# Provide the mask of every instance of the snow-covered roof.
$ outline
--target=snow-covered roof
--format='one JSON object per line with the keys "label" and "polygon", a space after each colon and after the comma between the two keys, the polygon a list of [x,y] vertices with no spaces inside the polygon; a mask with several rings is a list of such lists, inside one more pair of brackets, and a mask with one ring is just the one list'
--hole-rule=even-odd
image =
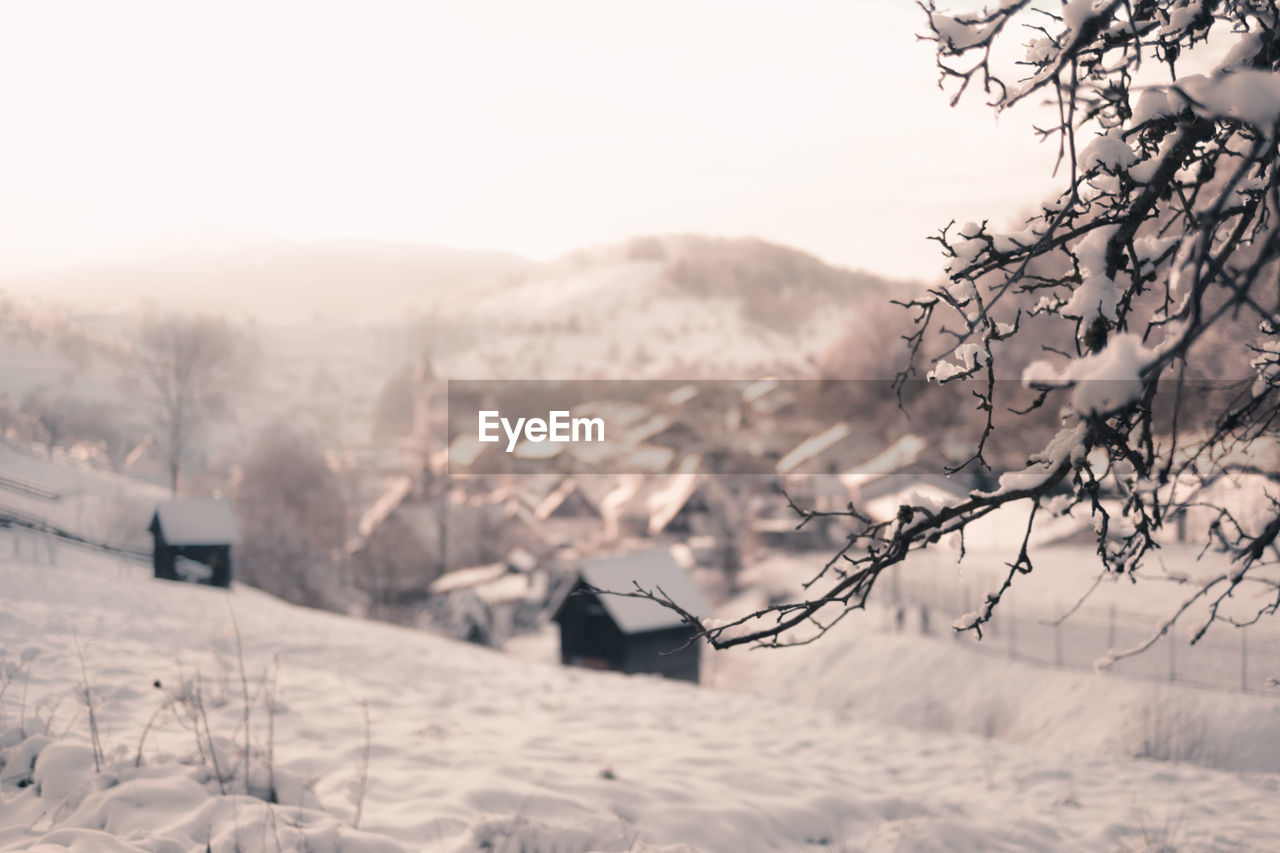
{"label": "snow-covered roof", "polygon": [[412,490],[413,480],[409,475],[399,475],[391,479],[387,487],[379,497],[362,515],[357,526],[359,534],[362,538],[366,538],[399,506]]}
{"label": "snow-covered roof", "polygon": [[555,458],[565,450],[566,445],[562,443],[542,441],[531,441],[523,438],[517,445],[513,454],[516,458],[532,460],[542,460]]}
{"label": "snow-covered roof", "polygon": [[905,434],[880,453],[858,464],[848,471],[841,473],[841,477],[849,476],[886,474],[901,470],[915,463],[920,457],[928,445],[927,441],[922,437],[914,434]]}
{"label": "snow-covered roof", "polygon": [[523,549],[517,548],[512,551],[505,560],[456,570],[444,574],[431,583],[429,590],[434,595],[444,595],[464,591],[472,592],[482,601],[491,604],[545,597],[547,590],[547,579],[545,574],[536,574],[532,571],[536,566],[536,557]]}
{"label": "snow-covered roof", "polygon": [[693,473],[677,473],[669,476],[663,485],[648,495],[647,504],[649,511],[648,532],[652,537],[662,532],[694,495],[700,482],[700,475]]}
{"label": "snow-covered roof", "polygon": [[165,540],[169,545],[213,545],[234,544],[239,541],[239,532],[234,513],[229,502],[221,498],[199,497],[170,499],[158,502],[155,517]]}
{"label": "snow-covered roof", "polygon": [[549,518],[576,493],[579,497],[583,505],[593,512],[598,514],[598,508],[591,496],[584,491],[576,478],[566,477],[557,488],[548,494],[533,509],[533,516],[540,521],[544,521]]}
{"label": "snow-covered roof", "polygon": [[641,445],[631,452],[626,454],[620,462],[620,466],[626,470],[647,473],[661,473],[670,468],[676,454],[675,449],[658,445]]}
{"label": "snow-covered roof", "polygon": [[768,416],[774,414],[792,403],[794,399],[794,394],[782,387],[778,379],[765,379],[753,382],[744,388],[742,392],[742,400],[753,411],[760,415]]}
{"label": "snow-covered roof", "polygon": [[849,436],[853,432],[847,423],[837,423],[823,432],[809,438],[782,457],[777,464],[777,473],[782,474],[792,473],[802,465],[835,445]]}
{"label": "snow-covered roof", "polygon": [[618,534],[620,523],[632,503],[643,490],[646,479],[640,475],[623,475],[602,499],[599,505],[601,515],[604,521],[606,537],[613,538]]}
{"label": "snow-covered roof", "polygon": [[678,406],[688,402],[698,395],[698,389],[695,385],[687,384],[679,387],[663,395],[663,401],[669,405]]}
{"label": "snow-covered roof", "polygon": [[670,428],[675,422],[674,418],[668,414],[656,413],[631,428],[627,431],[625,439],[629,444],[636,445],[642,444],[654,436]]}
{"label": "snow-covered roof", "polygon": [[[634,592],[636,583],[656,594],[664,594],[693,616],[703,617],[711,613],[711,609],[688,575],[675,561],[668,549],[654,549],[618,555],[586,558],[581,564],[579,571],[582,580],[600,590],[619,592]],[[605,594],[600,596],[601,602],[620,630],[629,635],[676,627],[682,624],[680,616],[674,611],[648,599]]]}
{"label": "snow-covered roof", "polygon": [[572,407],[571,412],[574,417],[602,417],[612,426],[624,428],[632,426],[650,414],[649,409],[645,404],[628,401],[619,401],[603,399],[586,402]]}
{"label": "snow-covered roof", "polygon": [[495,580],[506,574],[508,569],[505,563],[501,562],[488,564],[455,570],[442,575],[430,584],[429,591],[437,595],[475,586]]}
{"label": "snow-covered roof", "polygon": [[748,403],[753,403],[771,393],[778,388],[780,382],[776,379],[763,379],[752,382],[742,390],[741,395],[743,400]]}
{"label": "snow-covered roof", "polygon": [[478,436],[465,434],[456,437],[453,442],[449,445],[447,459],[450,466],[456,465],[461,469],[472,467],[488,448],[488,444],[480,442]]}
{"label": "snow-covered roof", "polygon": [[913,478],[901,477],[885,477],[883,482],[892,484],[893,489],[864,500],[863,509],[873,518],[879,520],[891,520],[903,505],[922,507],[934,513],[968,494],[964,486],[953,480],[940,476],[922,477]]}
{"label": "snow-covered roof", "polygon": [[531,601],[539,602],[546,599],[548,582],[546,575],[532,575],[516,572],[509,572],[491,581],[473,586],[468,589],[482,601],[491,606],[512,602]]}

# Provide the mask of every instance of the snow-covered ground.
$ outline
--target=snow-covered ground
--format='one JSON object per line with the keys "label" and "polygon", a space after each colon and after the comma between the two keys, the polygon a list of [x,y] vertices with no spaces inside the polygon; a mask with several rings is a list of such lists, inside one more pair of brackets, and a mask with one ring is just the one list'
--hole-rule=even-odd
{"label": "snow-covered ground", "polygon": [[[167,496],[168,490],[139,480],[90,467],[60,453],[51,461],[0,439],[0,511],[44,522],[85,538],[119,547],[144,548],[150,543],[147,529],[156,501]],[[8,550],[42,552],[54,546],[43,538],[31,535],[12,543]]]}
{"label": "snow-covered ground", "polygon": [[[470,348],[439,354],[445,375],[471,377],[501,376],[521,378],[602,376],[611,378],[700,377],[734,377],[793,372],[814,361],[854,323],[855,301],[825,300],[806,317],[801,328],[784,333],[743,315],[738,297],[690,294],[673,287],[666,264],[653,261],[599,263],[584,271],[568,274],[559,269],[478,301],[468,320],[492,329]],[[519,315],[512,315],[511,305],[519,305]],[[548,328],[562,330],[548,335]]]}
{"label": "snow-covered ground", "polygon": [[[0,564],[0,638],[12,676],[0,705],[0,850],[362,850],[1026,850],[1275,849],[1280,836],[1273,819],[1280,775],[1129,758],[1086,741],[1087,720],[1062,725],[1063,737],[1022,741],[897,726],[884,718],[908,714],[914,678],[942,676],[940,664],[920,670],[911,646],[889,647],[902,664],[867,673],[836,643],[795,671],[792,698],[736,679],[737,691],[543,665],[395,627],[292,607],[246,587],[227,592],[147,579],[138,571],[82,568],[67,558],[60,567]],[[1075,692],[1056,693],[1015,666],[988,673],[975,657],[938,685],[1007,683],[1046,712]],[[244,694],[248,693],[252,791],[261,795],[274,771],[278,805],[243,793]],[[87,676],[104,765],[95,773],[82,681]],[[812,703],[817,684],[856,695],[857,702]],[[717,682],[742,659],[709,663]]]}

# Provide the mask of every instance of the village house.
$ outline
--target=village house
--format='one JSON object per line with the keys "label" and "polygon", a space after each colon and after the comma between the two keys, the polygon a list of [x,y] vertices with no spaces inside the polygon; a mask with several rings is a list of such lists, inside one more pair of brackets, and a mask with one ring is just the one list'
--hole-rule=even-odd
{"label": "village house", "polygon": [[177,498],[162,501],[158,504],[149,527],[154,539],[153,561],[154,577],[161,579],[193,582],[226,588],[230,586],[232,575],[232,548],[239,540],[239,532],[234,513],[227,500],[211,497]]}
{"label": "village house", "polygon": [[452,636],[479,644],[498,646],[514,634],[534,629],[547,604],[551,586],[549,574],[534,555],[522,548],[515,548],[501,561],[451,571],[439,577],[430,585],[432,626],[443,629]]}
{"label": "village house", "polygon": [[560,627],[562,664],[632,673],[650,673],[698,683],[700,647],[692,626],[685,623],[676,611],[648,599],[607,594],[603,591],[634,592],[636,583],[649,590],[659,589],[688,614],[701,618],[710,614],[710,607],[685,571],[678,565],[668,549],[654,549],[613,556],[600,556],[583,559],[573,580],[554,611],[553,619]]}

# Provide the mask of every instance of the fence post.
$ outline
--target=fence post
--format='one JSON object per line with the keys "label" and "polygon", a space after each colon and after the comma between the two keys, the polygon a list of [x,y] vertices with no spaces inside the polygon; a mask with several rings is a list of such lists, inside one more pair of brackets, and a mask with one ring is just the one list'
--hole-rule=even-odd
{"label": "fence post", "polygon": [[1248,660],[1247,633],[1247,626],[1239,628],[1241,642],[1240,644],[1241,654],[1240,683],[1241,691],[1246,693],[1248,689],[1248,674],[1247,670]]}

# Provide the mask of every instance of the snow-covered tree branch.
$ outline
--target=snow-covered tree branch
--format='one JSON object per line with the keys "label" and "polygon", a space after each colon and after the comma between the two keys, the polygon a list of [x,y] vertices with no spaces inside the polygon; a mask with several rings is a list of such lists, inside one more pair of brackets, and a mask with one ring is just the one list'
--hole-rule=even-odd
{"label": "snow-covered tree branch", "polygon": [[[1194,505],[1217,508],[1208,527],[1195,532],[1225,570],[1194,590],[1188,600],[1209,602],[1196,638],[1219,616],[1219,606],[1246,582],[1280,590],[1268,572],[1280,564],[1280,489],[1275,488],[1280,440],[1280,317],[1277,140],[1280,123],[1280,36],[1274,0],[1009,0],[969,13],[945,12],[926,0],[923,38],[934,41],[941,86],[955,101],[979,88],[997,112],[1040,98],[1057,120],[1035,132],[1058,146],[1060,192],[1031,206],[1035,213],[1010,231],[985,222],[945,226],[934,239],[945,256],[946,283],[905,302],[916,326],[906,339],[912,358],[899,381],[923,372],[934,383],[969,383],[986,427],[966,466],[988,467],[987,440],[1019,429],[1022,419],[1056,412],[1057,434],[1018,471],[999,471],[999,485],[942,506],[903,505],[892,521],[873,522],[849,505],[857,530],[806,587],[810,595],[725,622],[693,622],[714,647],[809,642],[865,603],[882,574],[985,516],[1002,511],[1027,528],[1020,550],[1007,558],[1007,581],[953,627],[980,635],[1008,588],[1035,566],[1030,532],[1045,518],[1072,512],[1092,514],[1102,571],[1132,578],[1159,545],[1165,524]],[[1214,500],[1213,484],[1246,470],[1259,471],[1254,518],[1242,518]],[[1184,604],[1152,636],[1197,611]],[[1263,612],[1280,609],[1278,591]],[[1140,650],[1114,650],[1109,660]],[[1019,56],[1001,64],[1011,46]]]}

